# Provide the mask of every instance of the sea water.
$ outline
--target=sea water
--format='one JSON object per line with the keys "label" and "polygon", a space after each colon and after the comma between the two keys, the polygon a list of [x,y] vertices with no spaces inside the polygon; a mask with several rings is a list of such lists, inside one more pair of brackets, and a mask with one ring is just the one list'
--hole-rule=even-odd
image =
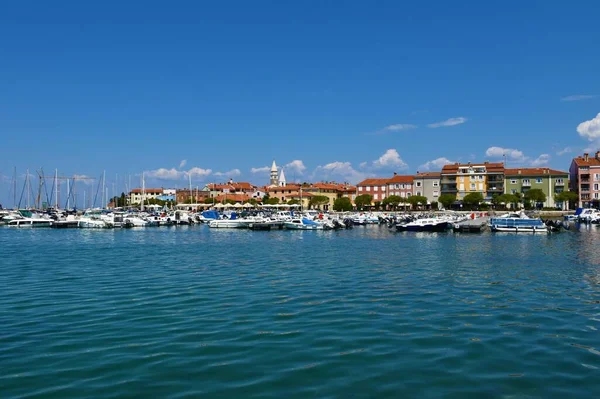
{"label": "sea water", "polygon": [[372,226],[340,231],[276,231],[212,230],[204,226],[131,230],[69,230],[0,228],[0,397],[78,398],[157,397],[283,398],[442,397],[600,397],[600,228],[594,227],[551,235],[513,234],[393,233],[385,227]]}

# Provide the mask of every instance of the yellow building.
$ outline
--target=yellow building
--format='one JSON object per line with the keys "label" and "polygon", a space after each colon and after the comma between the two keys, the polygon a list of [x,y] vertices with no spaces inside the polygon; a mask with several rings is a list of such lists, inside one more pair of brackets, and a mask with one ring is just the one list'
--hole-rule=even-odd
{"label": "yellow building", "polygon": [[467,195],[471,193],[481,193],[485,200],[489,200],[495,194],[502,194],[504,182],[504,164],[485,162],[481,164],[460,164],[456,163],[451,165],[444,166],[441,173],[442,194],[450,194],[455,195],[457,200],[461,200]]}

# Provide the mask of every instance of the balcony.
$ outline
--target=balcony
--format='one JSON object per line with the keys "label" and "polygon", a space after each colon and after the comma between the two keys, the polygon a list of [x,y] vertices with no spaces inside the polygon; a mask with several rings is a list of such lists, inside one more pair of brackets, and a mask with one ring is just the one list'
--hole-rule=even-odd
{"label": "balcony", "polygon": [[555,184],[555,186],[563,186],[565,185],[564,181],[556,181]]}
{"label": "balcony", "polygon": [[503,192],[504,190],[504,188],[500,186],[496,186],[494,187],[488,187],[487,191],[490,192],[496,193]]}
{"label": "balcony", "polygon": [[589,192],[590,190],[589,184],[588,186],[584,186],[582,185],[580,189],[580,192],[584,193],[585,192]]}
{"label": "balcony", "polygon": [[523,181],[522,183],[522,187],[531,187],[531,182],[529,181]]}

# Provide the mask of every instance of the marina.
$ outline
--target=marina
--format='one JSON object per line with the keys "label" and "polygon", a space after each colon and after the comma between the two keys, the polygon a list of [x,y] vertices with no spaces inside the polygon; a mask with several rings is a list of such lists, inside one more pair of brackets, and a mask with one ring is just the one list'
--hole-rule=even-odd
{"label": "marina", "polygon": [[7,375],[0,389],[4,397],[18,397],[33,393],[61,397],[147,396],[152,397],[260,397],[267,391],[275,397],[310,396],[386,397],[400,391],[411,397],[468,396],[482,393],[550,397],[569,391],[569,397],[596,397],[600,392],[596,377],[600,364],[597,314],[600,298],[597,250],[600,240],[600,229],[586,223],[566,234],[466,234],[414,232],[399,233],[382,223],[339,230],[253,232],[245,229],[212,229],[203,224],[142,229],[60,229],[0,228],[3,261],[0,270],[2,325],[0,364]]}

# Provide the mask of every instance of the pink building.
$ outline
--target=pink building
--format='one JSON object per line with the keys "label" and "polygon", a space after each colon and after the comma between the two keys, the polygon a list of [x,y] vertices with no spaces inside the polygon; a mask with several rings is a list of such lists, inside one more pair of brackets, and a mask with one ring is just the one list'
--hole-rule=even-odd
{"label": "pink building", "polygon": [[414,176],[410,176],[398,175],[394,173],[393,178],[373,178],[367,179],[357,184],[356,194],[359,195],[368,194],[372,196],[374,202],[380,202],[390,195],[396,195],[403,198],[407,198],[413,195],[413,184]]}
{"label": "pink building", "polygon": [[579,207],[588,207],[600,204],[600,151],[597,151],[594,157],[590,157],[588,153],[584,153],[582,157],[577,157],[573,159],[569,170],[570,178],[570,190],[579,193]]}

